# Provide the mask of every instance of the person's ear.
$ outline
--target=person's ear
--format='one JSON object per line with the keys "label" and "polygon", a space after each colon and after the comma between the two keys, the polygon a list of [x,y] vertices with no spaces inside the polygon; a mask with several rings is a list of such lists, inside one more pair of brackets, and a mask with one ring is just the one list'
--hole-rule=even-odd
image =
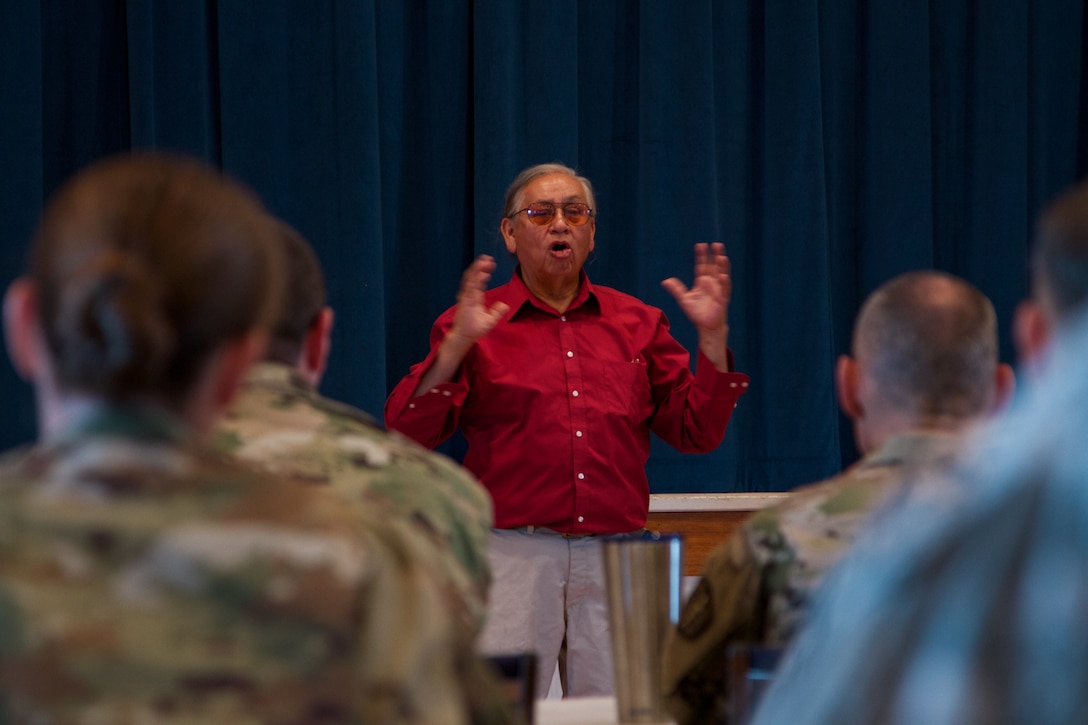
{"label": "person's ear", "polygon": [[317,315],[307,331],[302,354],[301,366],[303,375],[315,390],[319,387],[322,378],[326,369],[331,347],[331,335],[334,319],[334,313],[331,307],[325,306]]}
{"label": "person's ear", "polygon": [[517,245],[514,233],[514,222],[509,218],[504,218],[500,225],[500,230],[504,239],[505,244],[507,251],[511,254],[516,254]]}
{"label": "person's ear", "polygon": [[865,412],[859,396],[860,374],[858,363],[851,357],[847,355],[840,355],[837,361],[835,375],[837,396],[840,407],[847,416],[854,420],[861,418]]}
{"label": "person's ear", "polygon": [[16,372],[26,381],[34,381],[40,372],[42,350],[40,334],[37,295],[35,286],[28,278],[22,277],[11,283],[6,292],[3,305],[3,319],[5,342],[10,360]]}
{"label": "person's ear", "polygon": [[1030,366],[1036,363],[1049,346],[1052,335],[1052,329],[1040,304],[1034,300],[1029,299],[1021,302],[1017,307],[1014,313],[1013,326],[1013,339],[1019,361]]}
{"label": "person's ear", "polygon": [[1003,411],[1010,403],[1015,392],[1015,385],[1016,385],[1014,369],[1008,364],[1000,362],[995,373],[994,404],[992,408],[993,412],[996,413]]}

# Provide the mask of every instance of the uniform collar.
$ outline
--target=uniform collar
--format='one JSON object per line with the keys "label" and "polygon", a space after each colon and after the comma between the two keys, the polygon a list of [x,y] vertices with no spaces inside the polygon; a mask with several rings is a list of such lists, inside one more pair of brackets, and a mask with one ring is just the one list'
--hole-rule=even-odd
{"label": "uniform collar", "polygon": [[246,375],[245,385],[256,385],[281,388],[285,387],[304,392],[310,393],[315,392],[312,387],[300,373],[292,366],[282,363],[271,361],[263,361],[252,366]]}
{"label": "uniform collar", "polygon": [[102,404],[86,412],[52,438],[60,444],[91,437],[116,437],[151,442],[179,442],[191,437],[192,433],[187,425],[173,414],[159,408],[147,406]]}
{"label": "uniform collar", "polygon": [[868,467],[905,465],[921,460],[940,460],[953,455],[958,448],[963,437],[958,433],[935,431],[914,431],[890,436],[881,447],[862,460],[861,465]]}

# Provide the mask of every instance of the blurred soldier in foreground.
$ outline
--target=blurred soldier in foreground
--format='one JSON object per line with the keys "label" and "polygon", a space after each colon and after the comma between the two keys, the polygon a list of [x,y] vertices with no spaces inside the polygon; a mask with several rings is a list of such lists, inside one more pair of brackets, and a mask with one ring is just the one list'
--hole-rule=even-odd
{"label": "blurred soldier in foreground", "polygon": [[755,513],[731,538],[717,547],[708,557],[701,582],[686,605],[666,645],[665,683],[671,709],[680,722],[720,722],[728,693],[723,690],[726,647],[731,643],[758,643],[780,647],[787,645],[805,620],[812,595],[828,571],[854,541],[870,513],[894,495],[915,466],[945,463],[956,453],[963,432],[1004,403],[1012,387],[1012,369],[999,363],[996,315],[990,302],[978,289],[958,278],[934,271],[903,274],[880,287],[865,301],[855,325],[851,355],[839,358],[836,380],[841,409],[854,421],[855,438],[864,458],[835,478],[798,489],[781,504]]}
{"label": "blurred soldier in foreground", "polygon": [[395,433],[384,433],[365,412],[317,394],[329,352],[333,312],[326,304],[325,278],[314,250],[295,230],[280,222],[278,226],[288,262],[288,277],[283,307],[263,362],[251,368],[234,403],[220,422],[220,443],[238,456],[258,463],[276,473],[306,482],[327,484],[368,515],[412,526],[424,555],[435,560],[436,576],[446,583],[450,600],[474,634],[482,624],[490,575],[486,551],[492,521],[490,495],[471,475],[451,461]]}
{"label": "blurred soldier in foreground", "polygon": [[11,285],[5,299],[5,333],[15,369],[34,383],[42,437],[37,447],[9,456],[0,468],[0,717],[9,722],[194,723],[463,722],[505,716],[490,697],[492,684],[450,620],[441,593],[395,531],[362,523],[325,490],[256,473],[212,452],[204,440],[251,364],[263,354],[268,330],[279,310],[284,267],[281,250],[265,211],[250,193],[199,162],[145,154],[108,159],[77,175],[48,203],[32,246],[29,274]]}
{"label": "blurred soldier in foreground", "polygon": [[1084,616],[1088,592],[1088,380],[1088,309],[1088,185],[1082,184],[1059,197],[1041,215],[1034,240],[1031,300],[1017,312],[1018,351],[1032,372],[1026,392],[1010,412],[976,434],[961,464],[939,476],[934,472],[911,483],[900,504],[878,520],[827,583],[808,629],[802,633],[756,717],[760,725],[824,723],[838,725],[873,723],[1068,725],[1084,722],[1088,704],[1088,619]]}

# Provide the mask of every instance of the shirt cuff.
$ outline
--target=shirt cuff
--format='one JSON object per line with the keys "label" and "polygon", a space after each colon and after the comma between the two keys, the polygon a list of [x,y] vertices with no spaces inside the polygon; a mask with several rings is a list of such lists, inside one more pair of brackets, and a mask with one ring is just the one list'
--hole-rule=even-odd
{"label": "shirt cuff", "polygon": [[468,389],[466,384],[455,382],[447,382],[433,386],[423,394],[411,398],[405,407],[405,415],[413,416],[426,416],[431,413],[448,410],[452,406],[458,406],[462,404],[467,396]]}
{"label": "shirt cuff", "polygon": [[696,365],[695,384],[698,388],[715,397],[722,396],[730,396],[737,399],[749,388],[749,378],[746,374],[732,371],[733,367],[733,359],[731,351],[729,355],[730,372],[720,372],[714,365],[700,350],[697,354]]}

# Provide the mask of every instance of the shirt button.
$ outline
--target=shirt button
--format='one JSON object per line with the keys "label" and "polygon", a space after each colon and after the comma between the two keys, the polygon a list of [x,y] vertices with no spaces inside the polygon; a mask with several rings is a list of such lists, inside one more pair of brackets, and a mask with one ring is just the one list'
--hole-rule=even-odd
{"label": "shirt button", "polygon": [[579,473],[577,477],[578,477],[579,480],[584,480],[585,478],[585,477],[584,473]]}
{"label": "shirt button", "polygon": [[408,407],[410,408],[408,409],[413,409],[416,407],[415,403],[409,403]]}
{"label": "shirt button", "polygon": [[442,391],[443,395],[449,397],[452,395],[451,391],[447,390],[443,390],[445,391]]}
{"label": "shirt button", "polygon": [[735,388],[739,386],[738,385],[736,382],[729,383],[731,388]]}
{"label": "shirt button", "polygon": [[747,382],[742,382],[741,385],[742,387],[747,388],[749,385],[749,383]]}
{"label": "shirt button", "polygon": [[566,317],[567,316],[563,315],[560,317],[561,321],[565,322],[566,321]]}
{"label": "shirt button", "polygon": [[583,435],[582,431],[578,430],[580,431],[576,431],[576,437],[577,437],[581,438]]}
{"label": "shirt button", "polygon": [[433,393],[437,393],[439,392],[438,388],[431,388],[429,392]]}
{"label": "shirt button", "polygon": [[584,518],[583,516],[579,516],[577,520],[578,520],[579,523],[584,522]]}
{"label": "shirt button", "polygon": [[573,352],[572,351],[568,351],[567,353],[567,357],[570,358],[574,357],[573,356]]}
{"label": "shirt button", "polygon": [[579,396],[579,392],[576,390],[572,391],[572,397],[577,397]]}

